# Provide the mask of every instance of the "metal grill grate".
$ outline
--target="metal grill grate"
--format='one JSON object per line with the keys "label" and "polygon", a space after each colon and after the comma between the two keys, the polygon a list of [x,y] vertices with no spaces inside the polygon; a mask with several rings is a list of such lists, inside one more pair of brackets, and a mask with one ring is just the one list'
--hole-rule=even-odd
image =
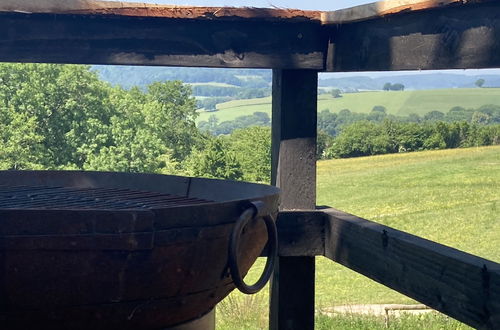
{"label": "metal grill grate", "polygon": [[135,190],[111,188],[80,188],[37,186],[8,186],[0,185],[0,209],[108,209],[148,209],[208,203],[212,201],[195,198],[189,198],[168,194],[155,192]]}

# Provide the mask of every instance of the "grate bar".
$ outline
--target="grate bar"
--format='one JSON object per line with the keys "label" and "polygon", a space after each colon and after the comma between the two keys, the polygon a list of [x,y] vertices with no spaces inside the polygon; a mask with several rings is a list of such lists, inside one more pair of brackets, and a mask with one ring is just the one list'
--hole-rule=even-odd
{"label": "grate bar", "polygon": [[0,209],[115,209],[148,209],[207,203],[211,201],[195,198],[191,198],[156,192],[135,190],[116,188],[82,188],[60,187],[36,186],[10,186],[0,185]]}

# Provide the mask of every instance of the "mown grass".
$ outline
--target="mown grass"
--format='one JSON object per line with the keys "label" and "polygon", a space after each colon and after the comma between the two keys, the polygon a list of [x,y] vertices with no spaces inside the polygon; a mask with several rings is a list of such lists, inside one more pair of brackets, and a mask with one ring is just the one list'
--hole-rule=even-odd
{"label": "mown grass", "polygon": [[[500,146],[433,151],[325,161],[318,162],[318,205],[328,205],[462,250],[500,263]],[[316,258],[316,308],[320,310],[325,307],[347,304],[412,303],[411,299],[384,287],[356,273],[323,258]],[[234,292],[232,300],[243,300],[234,311],[237,316],[227,317],[226,313],[218,313],[218,329],[267,329],[267,290],[262,290],[248,306],[243,295]],[[383,329],[383,321],[375,317],[343,316],[332,319],[318,314],[317,329]],[[427,319],[417,316],[401,319],[393,323],[393,329],[465,329],[466,327],[439,314],[431,314]],[[250,282],[262,271],[263,261],[259,260],[249,276]],[[238,318],[246,319],[239,323],[231,321]]]}
{"label": "mown grass", "polygon": [[[405,116],[412,113],[422,115],[430,111],[437,110],[445,113],[455,106],[461,106],[465,108],[477,108],[486,104],[493,104],[500,105],[500,88],[465,88],[463,89],[448,89],[388,92],[383,91],[348,93],[339,98],[334,98],[327,94],[320,95],[318,99],[318,111],[328,109],[333,112],[338,112],[343,109],[348,109],[354,112],[369,113],[375,105],[384,106],[390,114]],[[243,100],[237,100],[219,104],[216,112],[201,112],[197,121],[207,120],[210,115],[215,115],[221,121],[234,120],[237,116],[250,115],[257,111],[271,113],[271,97]]]}

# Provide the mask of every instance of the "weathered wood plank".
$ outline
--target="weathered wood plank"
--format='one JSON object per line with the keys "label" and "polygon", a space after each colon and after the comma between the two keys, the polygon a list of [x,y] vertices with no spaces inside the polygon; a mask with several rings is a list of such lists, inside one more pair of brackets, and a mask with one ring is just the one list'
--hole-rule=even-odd
{"label": "weathered wood plank", "polygon": [[220,67],[291,68],[324,69],[324,43],[320,23],[300,22],[278,24],[272,21],[242,20],[237,22],[185,19],[129,17],[106,15],[76,15],[0,13],[0,61],[9,62],[36,62],[90,64],[159,65]]}
{"label": "weathered wood plank", "polygon": [[[438,1],[432,0],[386,0],[338,10],[332,11],[322,12],[321,17],[323,24],[339,24],[355,22],[389,15],[393,15],[406,12],[417,11],[441,8],[447,6],[453,5],[455,6],[464,5],[464,0],[442,0]],[[474,0],[475,3],[491,1],[493,0]]]}
{"label": "weathered wood plank", "polygon": [[184,19],[207,19],[211,20],[220,19],[236,20],[249,18],[254,19],[278,20],[283,19],[298,21],[319,21],[321,18],[321,12],[296,9],[274,8],[232,7],[212,7],[194,6],[162,5],[137,2],[104,1],[82,0],[3,0],[0,4],[0,12],[48,13],[53,14],[63,14],[114,15],[124,16],[147,17],[179,18]]}
{"label": "weathered wood plank", "polygon": [[[280,210],[285,211],[296,209],[314,209],[316,197],[316,163],[315,154],[316,150],[317,100],[317,72],[309,70],[274,70],[273,75],[272,168],[272,183],[281,188],[281,203]],[[270,329],[309,330],[314,328],[314,295],[315,261],[314,257],[279,257],[271,285]]]}
{"label": "weathered wood plank", "polygon": [[325,254],[328,258],[393,289],[419,301],[424,304],[476,328],[483,329],[500,329],[500,264],[415,236],[333,209],[323,210],[328,216],[329,227],[327,228]]}
{"label": "weathered wood plank", "polygon": [[495,1],[459,6],[450,6],[439,9],[405,13],[361,22],[331,26],[330,31],[331,48],[334,52],[330,54],[327,66],[327,71],[379,71],[402,70],[455,69],[500,67],[500,1]]}
{"label": "weathered wood plank", "polygon": [[279,256],[286,257],[296,256],[305,257],[323,256],[325,252],[325,222],[326,216],[320,211],[285,211],[278,214],[277,224],[279,243]]}

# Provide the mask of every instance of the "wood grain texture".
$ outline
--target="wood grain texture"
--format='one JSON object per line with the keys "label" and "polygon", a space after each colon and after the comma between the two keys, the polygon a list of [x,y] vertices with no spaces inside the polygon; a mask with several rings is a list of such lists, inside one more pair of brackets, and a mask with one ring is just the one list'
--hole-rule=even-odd
{"label": "wood grain texture", "polygon": [[317,94],[317,72],[309,70],[273,70],[273,93],[272,97],[273,119],[272,136],[273,140],[272,159],[272,166],[273,170],[272,183],[281,188],[281,201],[280,210],[307,209],[314,209],[316,198],[316,150]]}
{"label": "wood grain texture", "polygon": [[389,17],[356,23],[344,24],[330,28],[330,37],[333,54],[329,54],[328,71],[375,71],[408,70],[453,69],[500,67],[500,2],[496,1],[455,7],[451,6],[440,9],[416,12],[403,13]]}
{"label": "wood grain texture", "polygon": [[329,224],[326,234],[326,257],[439,311],[478,329],[500,329],[500,264],[409,234],[332,209],[322,211],[328,215]]}
{"label": "wood grain texture", "polygon": [[277,227],[279,234],[279,256],[295,256],[306,257],[323,256],[325,253],[325,222],[327,217],[324,213],[317,211],[286,211],[279,213],[277,221]]}
{"label": "wood grain texture", "polygon": [[189,19],[208,19],[210,20],[221,19],[237,20],[242,19],[276,20],[281,19],[300,21],[320,21],[321,16],[321,12],[296,9],[279,9],[244,7],[201,7],[170,5],[161,5],[136,2],[103,1],[81,0],[3,0],[0,4],[0,12],[48,13],[53,14],[74,14],[120,16],[151,17],[155,17]]}
{"label": "wood grain texture", "polygon": [[455,0],[389,0],[385,1],[380,1],[372,3],[334,11],[322,12],[321,16],[323,24],[340,24],[353,22],[367,20],[384,16],[417,11],[441,8],[452,5],[456,6],[463,5],[470,3],[483,3],[493,0],[477,0],[473,1]]}
{"label": "wood grain texture", "polygon": [[[317,102],[317,72],[310,70],[273,70],[273,78],[272,163],[272,183],[281,188],[281,201],[280,210],[285,211],[300,209],[314,209],[316,200],[316,161],[315,154],[316,150]],[[296,257],[279,257],[277,263],[271,284],[270,329],[291,330],[314,330],[314,297],[315,263],[314,257],[294,256]]]}
{"label": "wood grain texture", "polygon": [[152,18],[109,16],[36,14],[12,14],[0,13],[0,61],[9,62],[36,62],[90,64],[160,65],[217,67],[294,68],[311,68],[321,70],[324,66],[324,48],[320,23],[301,23],[279,24],[268,22],[247,20],[242,22]]}

